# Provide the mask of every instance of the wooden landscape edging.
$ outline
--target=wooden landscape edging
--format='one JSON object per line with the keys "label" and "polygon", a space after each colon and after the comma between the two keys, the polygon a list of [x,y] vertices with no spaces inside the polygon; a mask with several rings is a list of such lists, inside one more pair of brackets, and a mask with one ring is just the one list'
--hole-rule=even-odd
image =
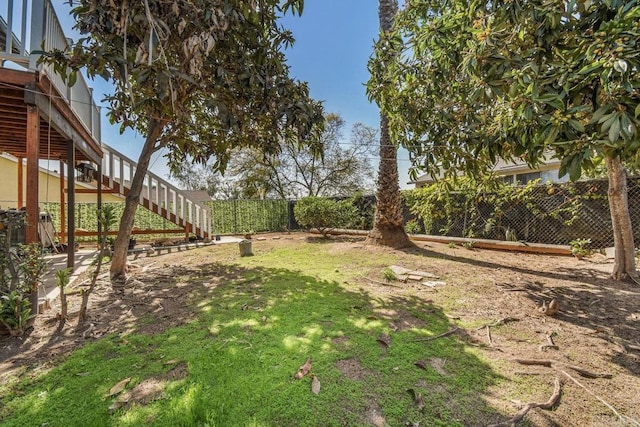
{"label": "wooden landscape edging", "polygon": [[[479,248],[497,250],[502,250],[553,255],[564,255],[571,256],[571,246],[567,245],[557,245],[537,243],[531,243],[519,241],[504,241],[485,239],[454,237],[417,234],[408,235],[412,241],[426,241],[442,243],[453,243],[461,245],[465,243],[472,243],[475,248]],[[348,235],[367,236],[370,231],[364,230],[358,230],[336,229],[329,232],[329,234],[336,235]],[[313,230],[311,232],[319,234],[317,231]]]}

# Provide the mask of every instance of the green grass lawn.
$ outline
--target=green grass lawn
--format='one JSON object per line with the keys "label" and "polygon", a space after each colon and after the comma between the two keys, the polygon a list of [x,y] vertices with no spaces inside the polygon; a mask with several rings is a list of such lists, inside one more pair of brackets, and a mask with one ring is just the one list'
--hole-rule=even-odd
{"label": "green grass lawn", "polygon": [[[453,326],[440,308],[424,298],[389,287],[387,292],[373,292],[362,277],[379,272],[397,259],[393,252],[370,253],[365,249],[336,250],[330,243],[289,243],[262,251],[257,244],[254,257],[240,258],[235,255],[236,247],[213,247],[184,254],[185,275],[179,279],[193,288],[186,302],[196,314],[188,323],[153,334],[136,332],[124,335],[107,335],[51,363],[51,369],[31,370],[0,386],[0,425],[5,426],[323,426],[410,425],[419,421],[421,426],[483,425],[497,416],[484,401],[481,395],[498,380],[496,372],[456,335],[424,342],[424,338],[445,332]],[[311,371],[321,382],[320,394],[311,393],[311,376],[295,381],[294,374],[309,356],[313,359]],[[130,378],[125,391],[130,397],[129,403],[117,409],[118,396],[108,397],[110,388],[125,378]],[[409,313],[419,326],[396,329],[394,313]],[[425,405],[421,411],[408,389],[421,394]],[[387,348],[377,340],[384,333],[392,340]],[[156,322],[154,317],[138,319],[141,324]],[[430,366],[433,361],[445,363],[440,370]],[[425,370],[413,363],[427,360]],[[219,280],[211,286],[213,276]]]}

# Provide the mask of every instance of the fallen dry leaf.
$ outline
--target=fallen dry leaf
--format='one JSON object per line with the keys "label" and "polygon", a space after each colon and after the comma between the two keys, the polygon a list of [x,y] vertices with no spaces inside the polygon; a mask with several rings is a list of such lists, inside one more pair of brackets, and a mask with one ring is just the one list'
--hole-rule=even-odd
{"label": "fallen dry leaf", "polygon": [[316,376],[314,375],[312,380],[311,389],[314,394],[318,395],[321,387],[320,382]]}
{"label": "fallen dry leaf", "polygon": [[425,407],[425,404],[421,393],[416,392],[414,389],[408,389],[407,392],[411,395],[413,399],[413,402],[417,407],[421,412]]}
{"label": "fallen dry leaf", "polygon": [[120,393],[125,389],[126,385],[130,382],[131,378],[130,377],[122,380],[116,384],[109,390],[108,397],[110,397],[116,395]]}
{"label": "fallen dry leaf", "polygon": [[414,365],[426,371],[427,369],[427,363],[425,360],[421,360],[416,362],[415,361]]}
{"label": "fallen dry leaf", "polygon": [[446,363],[446,359],[438,358],[433,357],[429,361],[429,365],[440,374],[444,376],[445,375],[447,375],[447,373],[444,369],[444,367]]}
{"label": "fallen dry leaf", "polygon": [[299,367],[298,371],[295,375],[294,378],[296,379],[300,379],[304,377],[310,371],[311,367],[312,358],[310,356],[305,363],[301,366]]}
{"label": "fallen dry leaf", "polygon": [[128,403],[125,401],[116,401],[110,405],[108,409],[109,413],[112,413],[125,406]]}
{"label": "fallen dry leaf", "polygon": [[382,334],[377,340],[385,349],[389,347],[391,343],[391,338],[390,336],[386,334]]}

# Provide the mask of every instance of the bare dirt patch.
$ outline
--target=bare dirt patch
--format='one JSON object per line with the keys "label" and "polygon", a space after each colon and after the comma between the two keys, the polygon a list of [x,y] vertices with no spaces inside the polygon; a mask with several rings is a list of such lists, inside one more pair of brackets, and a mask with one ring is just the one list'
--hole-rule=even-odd
{"label": "bare dirt patch", "polygon": [[417,318],[407,311],[400,309],[379,308],[374,311],[381,317],[388,320],[392,323],[390,326],[392,330],[401,331],[423,327],[426,323],[421,319]]}
{"label": "bare dirt patch", "polygon": [[166,382],[156,378],[148,378],[137,384],[134,388],[120,396],[119,401],[128,403],[129,404],[134,404],[145,405],[151,402],[162,398],[166,384]]}
{"label": "bare dirt patch", "polygon": [[365,419],[371,426],[376,427],[384,427],[387,425],[386,420],[382,413],[382,411],[376,401],[371,401],[365,411]]}
{"label": "bare dirt patch", "polygon": [[344,360],[339,360],[337,363],[337,367],[342,374],[349,379],[354,380],[362,380],[372,373],[365,370],[357,359],[346,359]]}

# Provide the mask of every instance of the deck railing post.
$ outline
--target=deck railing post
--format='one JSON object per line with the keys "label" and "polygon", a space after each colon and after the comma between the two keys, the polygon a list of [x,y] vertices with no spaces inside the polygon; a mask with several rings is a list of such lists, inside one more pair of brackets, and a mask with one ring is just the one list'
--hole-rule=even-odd
{"label": "deck railing post", "polygon": [[[31,27],[30,52],[29,63],[29,68],[32,70],[37,70],[39,66],[38,66],[37,62],[40,57],[40,55],[32,53],[41,49],[41,44],[45,37],[44,37],[46,28],[45,11],[45,0],[32,0]],[[23,14],[23,26],[27,25],[26,18],[26,14]]]}
{"label": "deck railing post", "polygon": [[[13,0],[9,0],[8,7],[7,25],[6,38],[6,52],[11,54],[13,50],[13,36],[12,38],[13,32]],[[24,37],[22,41],[24,44]]]}

